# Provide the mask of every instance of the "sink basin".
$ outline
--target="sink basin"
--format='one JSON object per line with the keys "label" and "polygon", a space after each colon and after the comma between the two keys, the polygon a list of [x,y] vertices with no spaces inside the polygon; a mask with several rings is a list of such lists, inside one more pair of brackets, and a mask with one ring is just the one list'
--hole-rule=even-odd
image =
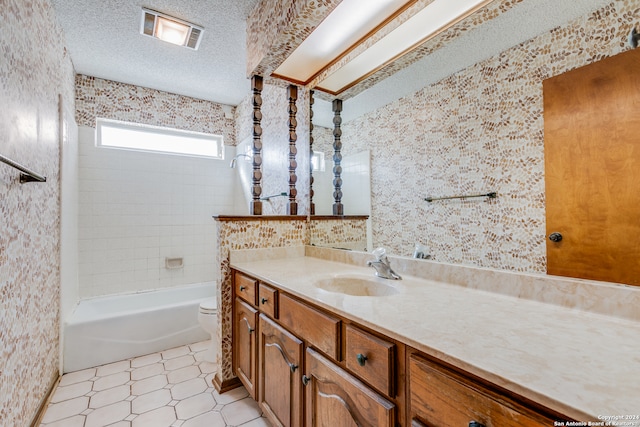
{"label": "sink basin", "polygon": [[341,276],[318,280],[315,282],[315,286],[326,291],[354,296],[386,296],[398,293],[398,291],[395,287],[383,283],[378,280],[385,280],[380,279],[346,276]]}

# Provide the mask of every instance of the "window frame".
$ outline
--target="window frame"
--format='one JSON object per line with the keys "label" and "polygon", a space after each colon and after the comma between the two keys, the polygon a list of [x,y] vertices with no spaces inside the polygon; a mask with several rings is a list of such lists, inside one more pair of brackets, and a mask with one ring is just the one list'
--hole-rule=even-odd
{"label": "window frame", "polygon": [[[206,133],[152,125],[104,118],[96,118],[96,147],[101,148],[122,150],[139,152],[160,154],[224,160],[224,142],[223,135]],[[132,146],[105,144],[103,140],[103,127],[144,133],[152,135],[154,134],[172,137],[180,137],[198,140],[209,141],[216,144],[217,155],[213,155],[201,153],[186,152],[144,148]]]}

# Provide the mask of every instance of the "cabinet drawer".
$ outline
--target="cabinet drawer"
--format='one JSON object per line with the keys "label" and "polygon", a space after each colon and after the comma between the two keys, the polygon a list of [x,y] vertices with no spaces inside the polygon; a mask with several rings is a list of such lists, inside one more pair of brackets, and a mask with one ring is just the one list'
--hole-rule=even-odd
{"label": "cabinet drawer", "polygon": [[292,331],[300,338],[336,360],[338,360],[339,352],[340,328],[341,323],[339,319],[324,313],[303,303],[299,302],[284,294],[280,294],[279,299],[279,322],[285,327]]}
{"label": "cabinet drawer", "polygon": [[471,421],[475,421],[487,427],[546,427],[553,425],[553,421],[527,408],[508,398],[491,391],[456,373],[451,372],[413,354],[409,361],[409,386],[410,414],[412,425],[447,426],[467,426]]}
{"label": "cabinet drawer", "polygon": [[260,311],[275,319],[277,316],[278,294],[277,290],[267,285],[261,283],[259,284],[258,299],[258,304]]}
{"label": "cabinet drawer", "polygon": [[345,329],[345,359],[347,368],[379,391],[392,397],[395,393],[395,344],[384,340],[348,324]]}
{"label": "cabinet drawer", "polygon": [[250,304],[256,306],[256,294],[257,282],[256,280],[236,271],[235,274],[234,279],[235,295],[244,300]]}

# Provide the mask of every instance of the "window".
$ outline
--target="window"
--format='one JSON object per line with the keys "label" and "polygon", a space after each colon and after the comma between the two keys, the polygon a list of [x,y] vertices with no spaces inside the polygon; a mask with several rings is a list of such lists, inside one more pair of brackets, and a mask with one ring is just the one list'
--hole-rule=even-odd
{"label": "window", "polygon": [[311,159],[312,169],[314,171],[325,171],[325,159],[324,152],[314,151],[313,150],[313,155]]}
{"label": "window", "polygon": [[218,159],[223,159],[223,136],[141,124],[104,119],[97,119],[96,135],[97,146],[101,147],[170,154],[213,158]]}

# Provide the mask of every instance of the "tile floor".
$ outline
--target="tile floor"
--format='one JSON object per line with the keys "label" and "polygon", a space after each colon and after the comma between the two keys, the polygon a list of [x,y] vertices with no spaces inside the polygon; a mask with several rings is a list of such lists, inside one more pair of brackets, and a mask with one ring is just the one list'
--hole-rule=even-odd
{"label": "tile floor", "polygon": [[212,427],[237,426],[250,427],[270,427],[269,422],[261,416],[261,411],[243,387],[219,395],[211,385],[216,366],[201,359],[208,342],[204,341],[98,367],[65,374],[53,394],[39,427],[197,427],[201,426]]}

